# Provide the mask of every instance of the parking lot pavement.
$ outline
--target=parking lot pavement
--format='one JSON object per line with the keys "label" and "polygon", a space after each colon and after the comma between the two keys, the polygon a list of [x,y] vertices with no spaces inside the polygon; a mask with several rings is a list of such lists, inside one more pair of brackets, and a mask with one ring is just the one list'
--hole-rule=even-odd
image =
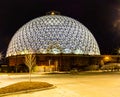
{"label": "parking lot pavement", "polygon": [[[33,74],[32,76],[32,80],[35,81],[41,81],[50,83],[55,85],[56,87],[57,88],[42,91],[38,91],[34,92],[19,94],[15,94],[7,96],[5,97],[120,97],[119,95],[120,87],[120,74],[116,74],[98,75],[77,75],[61,74],[43,75],[37,74]],[[12,74],[14,75],[7,75],[3,77],[0,76],[0,88],[3,84],[3,87],[7,82],[7,85],[13,83],[20,81],[24,81],[28,80],[28,75],[24,74],[20,75],[21,74],[16,75]]]}

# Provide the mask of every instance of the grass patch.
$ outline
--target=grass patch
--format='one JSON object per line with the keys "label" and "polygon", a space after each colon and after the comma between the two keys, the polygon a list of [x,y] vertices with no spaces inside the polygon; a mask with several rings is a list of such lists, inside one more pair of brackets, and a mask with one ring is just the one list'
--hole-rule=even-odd
{"label": "grass patch", "polygon": [[38,89],[45,88],[53,86],[53,85],[46,82],[29,82],[25,81],[27,82],[20,82],[4,87],[0,88],[0,94],[11,93],[23,91],[35,89]]}

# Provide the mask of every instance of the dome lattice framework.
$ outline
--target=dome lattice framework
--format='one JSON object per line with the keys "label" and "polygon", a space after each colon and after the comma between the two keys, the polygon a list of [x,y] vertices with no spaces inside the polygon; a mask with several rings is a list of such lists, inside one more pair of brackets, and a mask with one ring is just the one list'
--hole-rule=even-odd
{"label": "dome lattice framework", "polygon": [[57,54],[61,53],[66,54],[82,54],[95,55],[99,55],[100,53],[98,45],[94,37],[88,29],[83,25],[79,22],[71,18],[65,16],[57,15],[47,15],[45,16],[39,17],[35,19],[32,20],[21,27],[15,34],[12,38],[8,47],[7,53],[6,55],[7,57],[15,55],[23,54],[33,52],[31,53],[49,54]]}

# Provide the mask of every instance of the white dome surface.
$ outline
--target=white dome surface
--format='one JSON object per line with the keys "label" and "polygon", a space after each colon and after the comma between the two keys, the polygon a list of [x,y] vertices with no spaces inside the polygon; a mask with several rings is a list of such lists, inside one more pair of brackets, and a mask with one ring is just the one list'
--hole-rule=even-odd
{"label": "white dome surface", "polygon": [[65,16],[57,15],[48,15],[40,17],[32,20],[21,27],[15,34],[12,38],[9,44],[8,49],[6,55],[7,57],[15,55],[25,54],[27,53],[44,54],[57,54],[61,53],[66,54],[82,54],[95,55],[99,55],[100,53],[98,45],[94,37],[90,31],[83,25],[79,22],[71,18]]}

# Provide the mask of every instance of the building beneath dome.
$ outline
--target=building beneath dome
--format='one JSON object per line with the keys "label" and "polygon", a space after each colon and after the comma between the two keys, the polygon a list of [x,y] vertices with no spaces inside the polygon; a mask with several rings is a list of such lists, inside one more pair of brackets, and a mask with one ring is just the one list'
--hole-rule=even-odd
{"label": "building beneath dome", "polygon": [[[15,33],[10,42],[7,51],[6,56],[9,60],[9,66],[15,66],[16,68],[21,64],[25,64],[25,55],[28,54],[32,54],[36,55],[36,66],[39,67],[38,71],[63,71],[70,70],[74,68],[76,68],[81,69],[81,68],[90,64],[91,60],[96,60],[96,56],[100,56],[100,51],[97,43],[94,37],[90,31],[82,24],[76,20],[69,17],[63,16],[58,14],[58,15],[51,13],[51,15],[47,15],[45,16],[39,17],[30,21],[24,25]],[[100,62],[96,61],[96,65]]]}

